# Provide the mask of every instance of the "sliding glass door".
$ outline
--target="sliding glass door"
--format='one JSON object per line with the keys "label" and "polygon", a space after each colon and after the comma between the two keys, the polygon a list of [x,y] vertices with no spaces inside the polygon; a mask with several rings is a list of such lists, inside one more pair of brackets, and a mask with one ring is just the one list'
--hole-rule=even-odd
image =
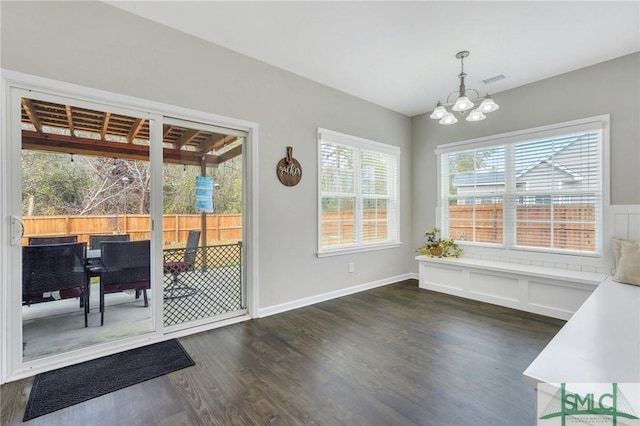
{"label": "sliding glass door", "polygon": [[181,328],[245,314],[247,310],[243,268],[243,218],[244,184],[243,150],[246,142],[246,133],[202,123],[166,118],[162,121],[165,149],[163,157],[163,325],[169,328]]}
{"label": "sliding glass door", "polygon": [[[0,263],[6,267],[2,282],[1,379],[16,378],[159,341],[170,333],[203,330],[249,318],[249,303],[255,305],[255,298],[247,294],[248,281],[253,278],[251,247],[255,237],[247,225],[256,221],[249,208],[256,182],[247,178],[252,163],[246,153],[255,124],[167,106],[78,87],[60,87],[50,81],[3,80],[6,112],[2,117],[6,144],[0,147],[0,200],[5,238],[0,247]],[[167,117],[168,110],[176,113],[181,119]]]}
{"label": "sliding glass door", "polygon": [[11,264],[13,288],[11,303],[14,318],[21,326],[12,328],[20,335],[20,353],[14,352],[15,359],[25,363],[154,332],[154,300],[157,295],[152,277],[151,185],[150,152],[154,121],[145,114],[81,102],[76,100],[14,89],[11,93],[13,133],[10,143],[11,183]]}

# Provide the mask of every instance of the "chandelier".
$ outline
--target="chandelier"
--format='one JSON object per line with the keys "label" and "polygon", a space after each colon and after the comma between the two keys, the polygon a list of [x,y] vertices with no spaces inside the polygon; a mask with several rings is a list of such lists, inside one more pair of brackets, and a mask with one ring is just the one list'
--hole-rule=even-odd
{"label": "chandelier", "polygon": [[[446,125],[456,124],[458,120],[452,111],[458,112],[461,115],[474,107],[476,102],[480,102],[479,106],[467,115],[466,120],[472,122],[484,120],[487,116],[484,114],[496,111],[499,107],[487,93],[484,97],[480,96],[478,91],[474,89],[466,89],[464,80],[467,75],[464,71],[464,58],[469,56],[469,51],[461,51],[456,54],[456,58],[461,60],[461,71],[459,75],[460,83],[459,89],[450,93],[447,98],[444,104],[439,101],[436,107],[430,117],[432,119],[439,120],[439,124]],[[449,112],[445,107],[452,106]],[[471,97],[471,92],[475,92],[475,96]],[[457,98],[452,98],[453,95],[457,95]]]}

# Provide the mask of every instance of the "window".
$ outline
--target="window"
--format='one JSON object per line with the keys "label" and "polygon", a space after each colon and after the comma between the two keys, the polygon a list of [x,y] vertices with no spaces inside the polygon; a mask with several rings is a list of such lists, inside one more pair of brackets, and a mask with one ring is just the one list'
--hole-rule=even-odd
{"label": "window", "polygon": [[601,253],[603,188],[603,163],[604,141],[608,134],[608,117],[597,117],[580,121],[442,146],[436,151],[440,162],[441,226],[444,234],[457,240],[525,250],[595,254]]}
{"label": "window", "polygon": [[319,230],[318,256],[388,247],[399,244],[398,179],[397,174],[400,152],[399,148],[319,128],[318,134],[319,146]]}

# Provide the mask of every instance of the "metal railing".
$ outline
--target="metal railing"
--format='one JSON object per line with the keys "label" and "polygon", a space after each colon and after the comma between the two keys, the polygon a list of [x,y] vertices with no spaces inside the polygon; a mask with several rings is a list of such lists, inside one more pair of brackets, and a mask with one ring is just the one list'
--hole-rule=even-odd
{"label": "metal railing", "polygon": [[[243,279],[242,250],[242,241],[235,244],[218,245],[195,248],[195,262],[177,272],[178,268],[167,268],[163,277],[164,303],[164,325],[173,325],[239,311],[246,309],[245,294]],[[184,263],[186,249],[181,249],[167,249],[163,251],[165,264]]]}

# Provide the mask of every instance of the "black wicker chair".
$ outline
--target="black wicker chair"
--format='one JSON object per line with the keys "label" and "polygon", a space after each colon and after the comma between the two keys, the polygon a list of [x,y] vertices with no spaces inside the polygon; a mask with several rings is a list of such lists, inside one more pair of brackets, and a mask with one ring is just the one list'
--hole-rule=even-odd
{"label": "black wicker chair", "polygon": [[148,306],[147,289],[151,289],[150,280],[150,241],[145,239],[140,241],[118,242],[101,242],[101,251],[100,286],[100,301],[101,325],[104,325],[104,313],[105,309],[104,298],[105,294],[120,292],[127,290],[136,290],[136,297],[142,290],[144,297],[144,307]]}
{"label": "black wicker chair", "polygon": [[84,307],[85,328],[87,326],[88,302],[86,298],[88,279],[85,267],[85,261],[86,243],[68,243],[64,244],[26,246],[22,248],[22,305],[30,305],[36,303],[54,301],[58,299],[75,298],[80,298],[80,307]]}
{"label": "black wicker chair", "polygon": [[60,236],[58,237],[29,237],[28,242],[28,246],[45,245],[61,244],[72,243],[77,243],[77,236]]}
{"label": "black wicker chair", "polygon": [[[130,234],[106,234],[104,235],[91,235],[89,238],[89,250],[101,249],[101,242],[118,241],[130,241]],[[95,277],[100,275],[100,270],[99,268],[100,264],[100,260],[89,260],[89,271],[90,277]],[[139,292],[136,292],[136,298],[139,297]]]}

